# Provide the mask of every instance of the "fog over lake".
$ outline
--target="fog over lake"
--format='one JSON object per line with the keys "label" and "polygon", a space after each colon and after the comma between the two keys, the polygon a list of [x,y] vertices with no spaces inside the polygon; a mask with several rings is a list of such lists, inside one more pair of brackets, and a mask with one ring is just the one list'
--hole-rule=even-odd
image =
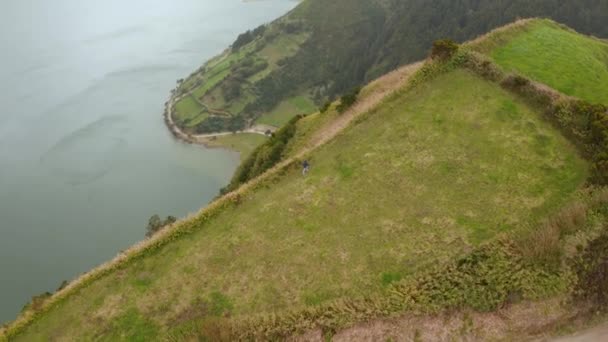
{"label": "fog over lake", "polygon": [[31,296],[56,289],[63,280],[68,280],[111,258],[144,237],[147,220],[152,214],[182,216],[194,212],[211,200],[228,181],[239,161],[238,154],[223,150],[209,150],[175,141],[165,127],[162,119],[163,105],[178,78],[184,77],[230,44],[239,33],[280,16],[298,3],[290,0],[243,1],[239,0],[134,0],[130,1],[54,0],[6,0],[1,3],[0,23],[0,168],[0,322],[12,320]]}

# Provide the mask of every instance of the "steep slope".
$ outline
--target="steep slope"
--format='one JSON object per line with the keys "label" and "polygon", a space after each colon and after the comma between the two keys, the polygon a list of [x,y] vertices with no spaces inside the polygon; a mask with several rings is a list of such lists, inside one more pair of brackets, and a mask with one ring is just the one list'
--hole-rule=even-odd
{"label": "steep slope", "polygon": [[232,47],[191,75],[178,88],[176,93],[181,99],[173,115],[178,126],[190,133],[202,133],[237,130],[255,122],[280,126],[296,115],[311,113],[324,102],[395,68],[424,57],[432,41],[446,37],[464,41],[521,17],[533,17],[537,16],[554,18],[583,32],[606,37],[608,32],[604,22],[608,20],[608,4],[594,0],[576,1],[541,0],[536,1],[450,0],[337,0],[333,1],[306,0],[290,13],[271,24],[241,35]]}
{"label": "steep slope", "polygon": [[[448,60],[436,60],[396,71],[362,89],[360,100],[347,112],[339,114],[333,105],[328,112],[307,117],[297,122],[297,132],[287,147],[283,161],[266,173],[185,220],[75,282],[46,302],[36,303],[9,332],[14,340],[221,339],[274,339],[320,327],[329,333],[357,322],[414,311],[425,312],[465,308],[490,311],[517,301],[543,299],[566,294],[575,277],[562,258],[573,256],[605,228],[608,198],[604,193],[582,188],[589,175],[589,163],[546,117],[547,111],[511,84],[513,77],[465,47]],[[309,159],[313,167],[307,177],[301,175],[300,160]],[[515,85],[532,86],[518,78]],[[567,136],[580,147],[578,137]],[[565,99],[555,91],[558,102]]]}

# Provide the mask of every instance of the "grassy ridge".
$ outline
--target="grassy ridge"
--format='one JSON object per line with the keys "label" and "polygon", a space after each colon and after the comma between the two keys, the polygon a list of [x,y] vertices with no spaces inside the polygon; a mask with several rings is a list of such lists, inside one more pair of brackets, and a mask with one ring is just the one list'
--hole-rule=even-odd
{"label": "grassy ridge", "polygon": [[608,44],[604,41],[580,35],[567,28],[548,20],[537,20],[512,29],[498,33],[485,40],[484,45],[481,49],[488,53],[503,69],[516,71],[552,87],[567,95],[574,96],[595,103],[608,104]]}
{"label": "grassy ridge", "polygon": [[29,339],[68,336],[81,339],[127,337],[146,332],[167,334],[215,315],[236,315],[323,303],[329,300],[383,290],[390,282],[410,277],[428,265],[445,262],[503,231],[540,218],[563,204],[586,176],[586,165],[575,153],[572,147],[530,108],[497,86],[463,71],[455,71],[393,98],[336,140],[312,155],[312,174],[304,179],[296,168],[240,200],[239,209],[227,209],[188,237],[165,246],[159,251],[93,283],[35,322],[20,338]]}

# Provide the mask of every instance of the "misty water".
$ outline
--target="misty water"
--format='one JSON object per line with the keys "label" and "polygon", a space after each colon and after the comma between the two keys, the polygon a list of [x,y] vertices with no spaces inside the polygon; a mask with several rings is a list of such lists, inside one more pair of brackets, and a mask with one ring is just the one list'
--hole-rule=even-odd
{"label": "misty water", "polygon": [[185,76],[230,44],[240,32],[276,18],[297,4],[290,0],[243,1],[239,0],[136,0],[132,1],[32,0],[4,0],[0,5],[0,164],[0,322],[14,319],[21,308],[33,295],[56,289],[63,280],[68,280],[111,258],[144,237],[147,220],[153,214],[183,216],[196,210],[210,201],[227,182],[238,163],[238,154],[223,150],[208,150],[174,141],[162,122],[163,105],[177,79]]}

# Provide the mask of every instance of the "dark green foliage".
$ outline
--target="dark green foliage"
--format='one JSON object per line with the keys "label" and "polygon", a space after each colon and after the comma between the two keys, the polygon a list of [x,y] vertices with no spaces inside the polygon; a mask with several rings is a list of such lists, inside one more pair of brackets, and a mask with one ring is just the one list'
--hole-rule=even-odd
{"label": "dark green foliage", "polygon": [[28,303],[23,307],[21,312],[25,312],[29,310],[31,310],[35,311],[39,310],[46,301],[48,299],[52,296],[52,293],[48,292],[46,292],[41,294],[33,296],[30,301],[29,303]]}
{"label": "dark green foliage", "polygon": [[506,78],[503,82],[503,86],[508,87],[515,89],[520,89],[523,87],[529,86],[530,84],[530,80],[522,76],[518,75],[513,75],[511,76]]}
{"label": "dark green foliage", "polygon": [[57,292],[58,292],[62,290],[68,286],[69,284],[70,283],[66,280],[64,280],[57,289],[56,293]]}
{"label": "dark green foliage", "polygon": [[340,100],[340,104],[336,108],[339,113],[343,113],[353,105],[356,103],[359,94],[362,88],[358,87],[348,93],[342,96]]}
{"label": "dark green foliage", "polygon": [[605,231],[602,235],[590,242],[588,246],[580,256],[572,261],[573,269],[575,270],[578,280],[575,289],[575,299],[580,300],[585,300],[592,304],[599,310],[606,310],[608,307],[608,232]]}
{"label": "dark green foliage", "polygon": [[233,50],[238,50],[243,46],[253,41],[254,37],[251,31],[246,31],[246,32],[239,35],[236,40],[232,45]]}
{"label": "dark green foliage", "polygon": [[149,220],[148,224],[146,228],[146,237],[151,237],[165,227],[174,223],[178,220],[174,217],[173,216],[169,216],[163,221],[161,220],[159,216],[155,214],[155,215],[151,216]]}
{"label": "dark green foliage", "polygon": [[[309,33],[309,39],[303,43],[295,55],[280,59],[277,63],[278,67],[251,86],[247,81],[248,77],[266,68],[263,64],[236,67],[220,85],[225,99],[228,103],[248,97],[246,106],[238,113],[232,113],[236,118],[207,119],[195,129],[195,133],[207,133],[243,129],[245,124],[274,109],[279,103],[304,91],[324,90],[323,95],[313,97],[319,105],[323,99],[333,98],[367,82],[401,65],[423,59],[428,53],[428,49],[432,42],[445,37],[452,37],[455,42],[447,40],[437,41],[438,45],[433,49],[432,56],[447,58],[456,52],[456,42],[468,40],[519,18],[532,17],[547,17],[568,25],[581,32],[603,37],[608,37],[608,26],[602,24],[608,20],[608,4],[592,0],[554,0],[530,1],[524,0],[504,1],[482,0],[385,0],[381,1],[359,0],[305,0],[287,15],[268,25],[264,25],[240,35],[233,45],[234,52],[247,44],[257,41],[253,51],[259,51],[276,39],[278,35]],[[245,82],[249,91],[243,91]],[[177,93],[181,93],[185,90],[180,87]]]}
{"label": "dark green foliage", "polygon": [[433,42],[433,46],[431,52],[430,57],[434,59],[436,58],[442,60],[447,60],[453,57],[459,49],[459,45],[453,41],[449,39],[436,40],[438,41]]}
{"label": "dark green foliage", "polygon": [[328,102],[325,102],[321,108],[319,109],[320,113],[324,113],[328,111],[332,103],[330,101],[326,101]]}
{"label": "dark green foliage", "polygon": [[264,60],[256,60],[250,56],[238,64],[232,67],[230,74],[221,84],[222,93],[226,101],[231,101],[242,95],[242,84],[247,82],[247,78],[265,69],[269,66],[268,62]]}
{"label": "dark green foliage", "polygon": [[211,133],[215,132],[230,131],[234,132],[239,131],[245,127],[246,123],[245,118],[241,116],[223,117],[216,116],[212,116],[207,119],[201,123],[196,126],[195,132],[199,134]]}
{"label": "dark green foliage", "polygon": [[267,27],[265,25],[261,25],[252,31],[248,30],[248,31],[244,33],[239,35],[236,40],[232,45],[233,50],[237,50],[251,42],[258,37],[262,36],[266,30]]}
{"label": "dark green foliage", "polygon": [[288,22],[283,22],[279,23],[279,27],[281,31],[286,33],[289,34],[296,34],[304,30],[305,26],[304,22],[300,21],[286,21]]}
{"label": "dark green foliage", "polygon": [[431,63],[424,67],[423,71],[430,75],[446,71],[446,65],[462,65],[483,77],[499,82],[504,87],[544,110],[546,115],[552,122],[581,152],[591,163],[591,175],[589,180],[592,184],[601,185],[608,185],[608,107],[601,104],[594,104],[578,99],[567,98],[555,91],[539,85],[520,75],[506,75],[498,66],[475,53],[466,52],[458,54],[446,63]]}
{"label": "dark green foliage", "polygon": [[240,83],[237,81],[228,81],[222,84],[222,92],[225,100],[227,101],[231,101],[235,99],[240,96],[242,92]]}
{"label": "dark green foliage", "polygon": [[222,194],[227,193],[236,189],[241,185],[258,176],[274,166],[282,159],[285,148],[290,139],[295,135],[298,121],[303,117],[299,115],[291,120],[282,128],[276,132],[269,140],[259,147],[240,165],[228,186],[221,190]]}
{"label": "dark green foliage", "polygon": [[595,105],[579,100],[569,100],[569,101],[552,106],[548,113],[560,126],[564,133],[568,137],[577,145],[581,147],[592,163],[590,181],[595,184],[604,185],[608,185],[608,107],[601,105]]}
{"label": "dark green foliage", "polygon": [[608,37],[608,27],[604,24],[608,19],[608,3],[592,0],[574,1],[547,0],[539,1],[518,0],[510,1],[476,0],[453,1],[449,0],[396,0],[380,1],[358,0],[337,0],[333,1],[307,0],[288,17],[299,19],[305,29],[311,32],[311,37],[296,55],[280,62],[281,68],[256,84],[259,96],[256,101],[248,107],[248,112],[260,113],[271,110],[274,106],[303,88],[324,85],[328,86],[327,94],[330,98],[369,81],[401,65],[425,58],[432,42],[443,37],[451,37],[460,43],[520,18],[531,17],[547,17],[565,24],[583,33],[604,37]]}

